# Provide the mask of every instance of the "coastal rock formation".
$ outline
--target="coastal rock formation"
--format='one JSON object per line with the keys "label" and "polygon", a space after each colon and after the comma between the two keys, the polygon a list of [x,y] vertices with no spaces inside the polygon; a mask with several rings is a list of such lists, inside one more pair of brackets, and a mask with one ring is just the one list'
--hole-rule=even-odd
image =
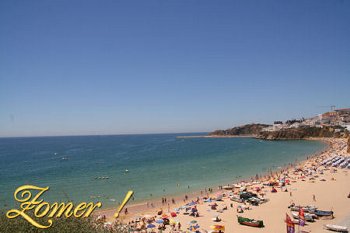
{"label": "coastal rock formation", "polygon": [[246,125],[235,127],[230,129],[222,130],[217,130],[208,134],[211,136],[237,136],[252,135],[257,136],[261,131],[263,129],[271,125],[263,124],[246,124]]}
{"label": "coastal rock formation", "polygon": [[311,137],[330,137],[343,138],[348,137],[348,132],[344,131],[343,127],[335,126],[314,127],[308,126],[301,126],[297,127],[285,128],[278,130],[273,131],[265,129],[270,126],[266,124],[249,124],[240,126],[225,130],[217,130],[208,134],[211,136],[243,136],[248,135],[253,136],[260,139],[273,140],[303,139]]}
{"label": "coastal rock formation", "polygon": [[301,126],[302,127],[294,128],[289,128],[283,129],[276,131],[261,131],[258,136],[258,138],[270,140],[294,139],[302,139],[310,137],[337,137],[335,138],[343,137],[343,133],[336,129],[332,127],[325,127],[321,128],[317,127]]}
{"label": "coastal rock formation", "polygon": [[350,137],[348,137],[347,150],[348,153],[350,153]]}

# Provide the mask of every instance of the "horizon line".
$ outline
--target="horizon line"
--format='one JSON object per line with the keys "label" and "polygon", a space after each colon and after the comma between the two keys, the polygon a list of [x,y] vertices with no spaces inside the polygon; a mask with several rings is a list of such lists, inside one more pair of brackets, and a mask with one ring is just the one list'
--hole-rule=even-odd
{"label": "horizon line", "polygon": [[203,132],[172,132],[146,133],[126,133],[106,134],[81,134],[61,135],[41,135],[21,136],[0,136],[0,139],[13,138],[33,138],[52,137],[79,137],[98,136],[132,136],[151,135],[157,135],[176,134],[195,134],[204,133],[208,133],[210,132],[206,132],[202,131]]}

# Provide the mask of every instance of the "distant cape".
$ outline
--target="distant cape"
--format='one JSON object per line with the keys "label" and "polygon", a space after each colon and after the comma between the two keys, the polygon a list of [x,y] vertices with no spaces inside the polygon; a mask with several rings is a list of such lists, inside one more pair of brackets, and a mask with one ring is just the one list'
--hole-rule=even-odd
{"label": "distant cape", "polygon": [[265,124],[248,124],[240,126],[224,130],[217,130],[208,134],[211,136],[233,136],[233,135],[237,136],[250,135],[260,139],[273,140],[303,139],[314,137],[334,137],[338,138],[343,137],[347,137],[350,135],[346,130],[345,132],[340,130],[336,127],[327,126],[320,128],[321,127],[302,126],[295,128],[286,128],[274,131],[264,130],[272,125]]}

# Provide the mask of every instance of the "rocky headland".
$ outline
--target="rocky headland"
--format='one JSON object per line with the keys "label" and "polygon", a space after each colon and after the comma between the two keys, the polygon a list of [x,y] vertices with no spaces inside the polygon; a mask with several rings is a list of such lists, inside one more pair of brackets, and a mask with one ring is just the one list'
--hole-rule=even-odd
{"label": "rocky headland", "polygon": [[308,126],[303,126],[287,128],[283,128],[278,130],[267,130],[267,127],[270,127],[270,125],[264,124],[249,124],[245,125],[223,130],[217,130],[208,134],[211,136],[243,136],[250,135],[257,138],[261,139],[272,140],[287,140],[304,139],[312,137],[332,138],[345,138],[349,136],[349,132],[342,128],[343,127],[335,126],[314,127]]}

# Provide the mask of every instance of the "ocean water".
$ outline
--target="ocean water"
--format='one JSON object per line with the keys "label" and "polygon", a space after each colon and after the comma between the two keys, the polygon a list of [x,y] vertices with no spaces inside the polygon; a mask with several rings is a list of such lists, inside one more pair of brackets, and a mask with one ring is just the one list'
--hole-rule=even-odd
{"label": "ocean water", "polygon": [[[75,202],[90,201],[101,201],[104,207],[114,206],[117,202],[121,201],[128,190],[134,190],[134,203],[158,197],[179,194],[207,187],[213,187],[219,184],[226,184],[247,177],[255,176],[297,160],[305,159],[307,155],[324,149],[326,144],[316,141],[265,141],[249,138],[177,138],[178,134],[163,134],[157,135],[77,136],[55,137],[11,138],[0,138],[0,209],[15,205],[13,194],[16,188],[25,184],[29,184],[44,187],[49,186],[50,190],[43,195],[45,201],[66,201],[71,200]],[[98,177],[109,177],[109,179],[95,179]]]}

